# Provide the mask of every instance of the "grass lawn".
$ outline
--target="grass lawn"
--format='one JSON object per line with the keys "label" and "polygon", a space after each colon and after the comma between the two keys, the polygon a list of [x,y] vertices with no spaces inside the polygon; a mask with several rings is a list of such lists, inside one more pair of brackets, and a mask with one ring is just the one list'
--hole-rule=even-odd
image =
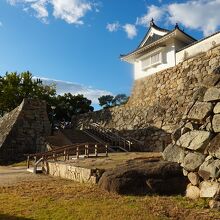
{"label": "grass lawn", "polygon": [[40,219],[45,220],[50,219],[57,220],[87,219],[120,220],[137,220],[141,219],[145,220],[158,219],[197,219],[201,220],[214,219],[220,219],[220,212],[208,210],[208,201],[205,200],[191,201],[185,198],[178,196],[169,197],[153,196],[138,197],[134,196],[121,196],[106,192],[98,188],[98,186],[93,186],[45,176],[40,176],[30,175],[30,181],[16,183],[16,185],[0,187],[0,219]]}

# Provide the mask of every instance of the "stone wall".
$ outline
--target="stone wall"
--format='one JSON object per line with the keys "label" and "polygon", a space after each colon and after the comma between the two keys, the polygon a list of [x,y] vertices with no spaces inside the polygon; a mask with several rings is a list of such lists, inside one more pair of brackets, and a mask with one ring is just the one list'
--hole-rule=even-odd
{"label": "stone wall", "polygon": [[60,177],[61,178],[73,180],[77,182],[84,183],[96,184],[98,182],[97,169],[92,169],[81,167],[76,166],[63,162],[60,161],[58,162],[47,161],[45,165],[44,163],[44,171],[48,174],[52,176]]}
{"label": "stone wall", "polygon": [[206,87],[213,86],[219,79],[219,77],[212,73],[220,64],[220,47],[218,46],[193,58],[188,59],[174,67],[162,71],[147,77],[135,81],[131,97],[129,101],[126,105],[112,108],[92,113],[86,114],[73,118],[73,122],[78,128],[85,127],[88,123],[95,122],[105,127],[114,129],[125,136],[131,136],[144,142],[147,151],[160,151],[171,142],[170,135],[178,126],[183,114],[193,95],[197,91],[199,87],[205,85]]}
{"label": "stone wall", "polygon": [[[180,163],[183,168],[183,174],[189,178],[189,184],[187,188],[186,196],[195,199],[201,197],[212,197],[220,201],[220,85],[219,83],[214,87],[207,88],[203,87],[195,94],[194,99],[188,106],[179,127],[172,135],[172,143],[163,152],[164,159],[170,161]],[[220,74],[220,67],[217,73]]]}
{"label": "stone wall", "polygon": [[33,153],[43,151],[45,147],[45,136],[50,135],[50,123],[47,116],[46,107],[46,102],[42,101],[30,99],[24,99],[22,103],[15,109],[1,118],[0,119],[0,164],[5,164],[22,159],[24,159],[24,153]]}

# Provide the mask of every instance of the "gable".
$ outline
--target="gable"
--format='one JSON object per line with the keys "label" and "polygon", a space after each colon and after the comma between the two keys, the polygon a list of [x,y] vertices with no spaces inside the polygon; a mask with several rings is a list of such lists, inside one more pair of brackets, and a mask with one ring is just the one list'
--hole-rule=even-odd
{"label": "gable", "polygon": [[140,48],[144,46],[148,45],[156,41],[161,38],[168,33],[169,33],[169,31],[158,27],[154,24],[152,24],[149,29],[143,40],[141,42],[139,46],[137,47]]}

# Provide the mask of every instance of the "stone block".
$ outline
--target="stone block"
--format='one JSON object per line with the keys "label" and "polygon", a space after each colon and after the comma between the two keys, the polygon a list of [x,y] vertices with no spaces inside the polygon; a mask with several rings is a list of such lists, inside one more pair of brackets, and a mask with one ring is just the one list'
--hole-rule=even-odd
{"label": "stone block", "polygon": [[215,114],[217,115],[214,115],[212,122],[213,131],[217,133],[220,132],[220,114]]}
{"label": "stone block", "polygon": [[198,199],[200,196],[200,189],[198,187],[191,184],[188,184],[186,191],[186,197],[190,198],[191,199]]}
{"label": "stone block", "polygon": [[193,120],[203,121],[207,116],[211,113],[212,109],[213,108],[211,103],[203,102],[196,102],[190,110],[187,116],[188,119]]}
{"label": "stone block", "polygon": [[218,102],[215,106],[213,110],[213,111],[215,114],[219,114],[220,112],[220,102]]}
{"label": "stone block", "polygon": [[209,154],[218,158],[219,160],[220,158],[220,134],[217,134],[210,142],[208,147],[207,150]]}
{"label": "stone block", "polygon": [[185,157],[185,153],[184,149],[179,147],[179,146],[171,144],[167,146],[163,152],[163,156],[164,160],[170,161],[172,162],[183,163],[184,157]]}
{"label": "stone block", "polygon": [[189,172],[191,173],[188,173],[188,178],[191,183],[191,184],[197,186],[195,185],[199,185],[199,183],[200,183],[198,174],[193,172]]}
{"label": "stone block", "polygon": [[210,87],[212,88],[209,88],[206,92],[204,96],[204,101],[207,102],[220,100],[220,88]]}
{"label": "stone block", "polygon": [[208,180],[208,179],[212,178],[216,179],[220,177],[220,160],[217,160],[212,159],[205,161],[200,167],[198,173],[204,180]]}
{"label": "stone block", "polygon": [[193,152],[195,153],[188,153],[184,159],[183,163],[180,165],[184,166],[182,167],[188,171],[193,171],[191,172],[198,170],[198,169],[202,163],[203,163],[205,159],[205,155],[202,154],[197,152]]}
{"label": "stone block", "polygon": [[206,147],[211,137],[211,133],[207,131],[193,130],[195,131],[190,131],[182,135],[179,139],[176,144],[179,146],[193,150],[198,150],[202,149]]}
{"label": "stone block", "polygon": [[196,91],[193,95],[193,100],[198,101],[203,101],[204,95],[207,90],[207,88],[205,87],[200,87],[200,88],[196,90]]}
{"label": "stone block", "polygon": [[200,185],[200,197],[205,198],[212,198],[216,196],[217,193],[218,195],[220,184],[217,182],[203,181]]}

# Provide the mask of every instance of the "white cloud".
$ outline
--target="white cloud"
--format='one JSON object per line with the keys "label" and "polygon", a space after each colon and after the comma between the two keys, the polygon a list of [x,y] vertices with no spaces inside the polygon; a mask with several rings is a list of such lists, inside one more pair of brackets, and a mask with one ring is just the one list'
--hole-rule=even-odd
{"label": "white cloud", "polygon": [[110,32],[115,32],[119,30],[120,26],[119,22],[114,22],[116,23],[108,23],[106,27],[106,29]]}
{"label": "white cloud", "polygon": [[36,13],[36,17],[40,19],[46,23],[47,22],[46,18],[50,15],[49,14],[46,7],[47,1],[48,0],[40,0],[36,2],[31,4],[31,8],[35,10],[37,14]]}
{"label": "white cloud", "polygon": [[83,19],[87,13],[88,12],[92,10],[97,10],[97,4],[93,2],[92,4],[90,0],[7,0],[7,2],[13,6],[15,6],[19,4],[23,6],[25,11],[29,12],[29,8],[35,11],[36,15],[36,17],[40,19],[45,22],[46,22],[48,17],[49,17],[48,6],[52,6],[53,10],[53,16],[56,18],[61,19],[65,21],[70,24],[74,24],[79,25],[84,24]]}
{"label": "white cloud", "polygon": [[87,98],[91,100],[93,104],[97,104],[99,103],[98,98],[103,95],[112,95],[112,93],[108,91],[104,90],[97,89],[87,86],[76,83],[65,81],[52,79],[40,77],[34,77],[34,79],[39,78],[43,81],[43,83],[47,85],[54,84],[56,85],[57,94],[59,94],[61,95],[65,93],[70,93],[74,95],[81,94],[82,94]]}
{"label": "white cloud", "polygon": [[176,22],[180,23],[187,28],[189,28],[197,30],[201,30],[205,36],[209,35],[213,33],[217,30],[220,25],[220,0],[189,0],[182,3],[178,3],[164,4],[159,7],[154,5],[148,6],[147,12],[144,16],[137,18],[136,24],[139,25],[149,26],[149,22],[153,17],[155,21],[162,21],[162,20],[166,23],[175,24]]}
{"label": "white cloud", "polygon": [[185,3],[177,4],[177,3],[169,5],[168,8],[169,18],[172,24],[173,23],[178,22],[184,25],[185,27],[194,29],[198,29],[202,30],[204,35],[206,36],[211,34],[215,32],[219,26],[220,24],[220,0],[196,0],[198,1],[192,0],[194,1],[188,1]]}
{"label": "white cloud", "polygon": [[127,33],[127,37],[130,39],[133,39],[137,34],[137,30],[135,25],[129,24],[125,24],[123,27],[124,31]]}
{"label": "white cloud", "polygon": [[147,7],[147,13],[141,17],[138,17],[136,23],[137,25],[141,25],[146,26],[148,27],[150,22],[152,18],[156,21],[159,21],[162,17],[164,15],[165,9],[164,7],[160,7],[153,5]]}
{"label": "white cloud", "polygon": [[60,18],[66,21],[67,23],[72,24],[83,24],[82,18],[83,18],[88,11],[92,10],[92,5],[91,3],[84,0],[51,0],[51,4],[53,5],[54,9],[53,14],[56,18]]}
{"label": "white cloud", "polygon": [[3,25],[3,24],[0,20],[0,27],[4,26]]}

